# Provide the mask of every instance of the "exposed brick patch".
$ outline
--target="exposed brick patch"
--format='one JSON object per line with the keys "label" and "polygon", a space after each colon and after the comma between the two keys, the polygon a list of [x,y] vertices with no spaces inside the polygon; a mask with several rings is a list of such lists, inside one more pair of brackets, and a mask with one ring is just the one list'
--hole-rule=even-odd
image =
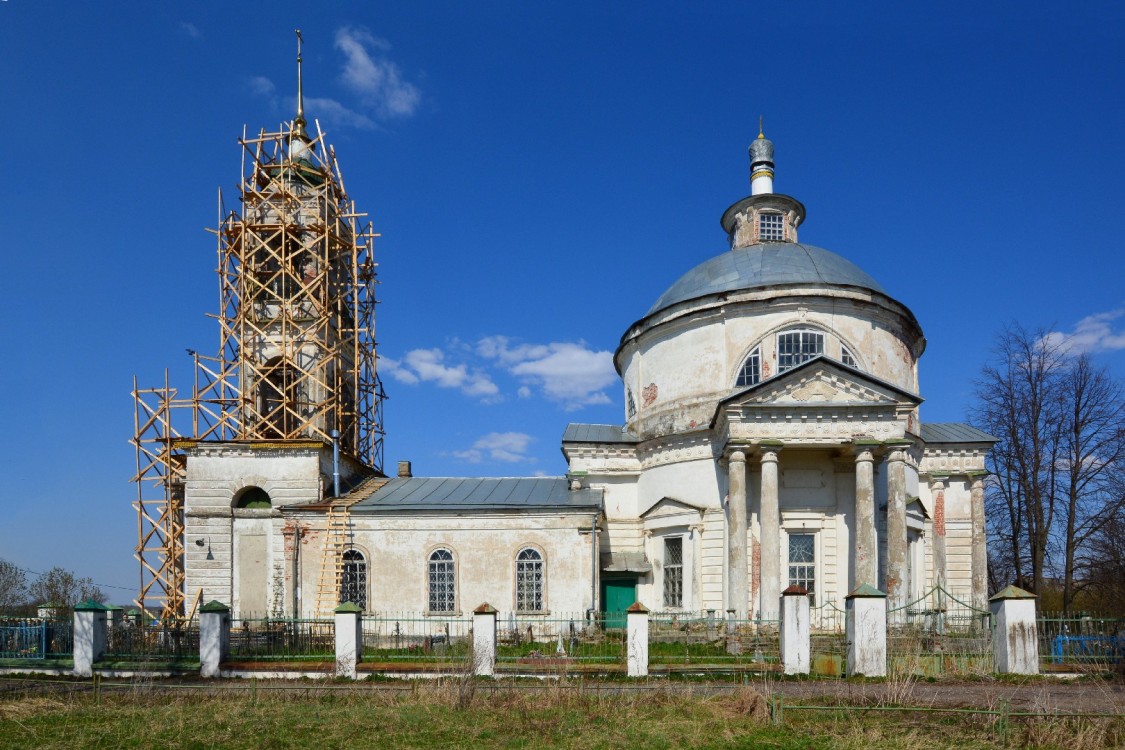
{"label": "exposed brick patch", "polygon": [[946,536],[945,521],[945,509],[944,490],[938,490],[935,495],[933,526],[935,535],[941,537]]}

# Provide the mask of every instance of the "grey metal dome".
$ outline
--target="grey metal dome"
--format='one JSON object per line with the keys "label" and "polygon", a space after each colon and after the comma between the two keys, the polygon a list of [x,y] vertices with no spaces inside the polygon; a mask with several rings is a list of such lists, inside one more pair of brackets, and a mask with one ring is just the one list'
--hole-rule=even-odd
{"label": "grey metal dome", "polygon": [[853,263],[834,253],[819,247],[804,244],[787,242],[756,244],[725,252],[695,267],[679,278],[656,302],[647,313],[646,317],[677,303],[713,294],[781,285],[805,284],[854,286],[885,294],[885,290],[870,276]]}

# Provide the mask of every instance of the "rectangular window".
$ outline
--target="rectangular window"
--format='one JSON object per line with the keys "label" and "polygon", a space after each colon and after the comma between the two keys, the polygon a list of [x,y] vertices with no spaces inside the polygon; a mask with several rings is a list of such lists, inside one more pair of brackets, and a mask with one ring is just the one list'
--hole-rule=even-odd
{"label": "rectangular window", "polygon": [[778,334],[777,341],[778,373],[783,372],[824,353],[824,336],[822,332],[807,331],[789,331]]}
{"label": "rectangular window", "polygon": [[761,213],[759,216],[759,230],[758,237],[760,242],[784,241],[784,220],[782,214],[776,213]]}
{"label": "rectangular window", "polygon": [[798,585],[806,590],[815,604],[815,536],[811,534],[792,534],[788,536],[789,548],[789,586]]}
{"label": "rectangular window", "polygon": [[679,608],[683,606],[683,542],[682,537],[668,537],[664,541],[663,606],[673,608]]}

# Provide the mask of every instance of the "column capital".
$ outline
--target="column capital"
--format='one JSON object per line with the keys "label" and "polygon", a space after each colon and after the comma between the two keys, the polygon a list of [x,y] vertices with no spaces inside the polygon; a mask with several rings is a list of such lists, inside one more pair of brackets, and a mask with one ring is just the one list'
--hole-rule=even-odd
{"label": "column capital", "polygon": [[742,447],[737,447],[730,450],[727,455],[728,462],[745,463],[747,459],[746,450]]}
{"label": "column capital", "polygon": [[777,461],[777,455],[784,447],[784,443],[779,440],[763,440],[756,445],[761,455],[761,461]]}
{"label": "column capital", "polygon": [[928,480],[930,488],[934,490],[943,490],[947,484],[948,474],[930,474]]}
{"label": "column capital", "polygon": [[875,453],[881,444],[876,441],[854,441],[851,447],[855,462],[874,462],[875,458]]}

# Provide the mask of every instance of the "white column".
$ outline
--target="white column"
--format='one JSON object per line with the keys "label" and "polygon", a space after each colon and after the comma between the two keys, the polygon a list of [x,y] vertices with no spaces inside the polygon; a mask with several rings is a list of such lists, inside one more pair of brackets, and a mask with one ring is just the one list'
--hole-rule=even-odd
{"label": "white column", "polygon": [[939,475],[930,477],[933,514],[932,515],[932,526],[934,538],[933,551],[933,581],[935,585],[945,588],[946,582],[947,558],[945,518],[945,475]]}
{"label": "white column", "polygon": [[886,646],[886,594],[866,584],[862,584],[846,597],[846,640],[848,676],[863,675],[870,677],[886,676],[887,651]]}
{"label": "white column", "polygon": [[750,607],[747,556],[747,500],[746,455],[742,450],[731,451],[728,461],[729,492],[728,497],[728,609],[734,609],[739,616],[746,616]]}
{"label": "white column", "polygon": [[904,606],[908,601],[909,576],[906,513],[905,445],[896,443],[889,454],[887,468],[888,493],[886,517],[887,545],[887,558],[886,587],[890,609],[896,609]]}
{"label": "white column", "polygon": [[473,611],[473,635],[472,648],[473,674],[479,676],[493,676],[495,672],[497,643],[497,610],[487,603],[483,603]]}
{"label": "white column", "polygon": [[974,608],[984,610],[988,604],[987,590],[988,586],[987,555],[984,498],[984,474],[974,474],[970,475],[971,535],[971,603]]}
{"label": "white column", "polygon": [[878,575],[878,557],[874,494],[874,455],[871,447],[859,443],[855,448],[856,489],[855,493],[854,566],[854,587],[865,585],[875,587]]}
{"label": "white column", "polygon": [[648,675],[649,651],[648,646],[649,610],[641,602],[636,602],[627,609],[627,673],[629,677],[644,677]]}
{"label": "white column", "polygon": [[806,589],[799,586],[790,586],[781,594],[781,625],[780,638],[781,660],[785,674],[808,674],[810,670],[810,604]]}
{"label": "white column", "polygon": [[760,508],[761,542],[760,559],[761,571],[760,618],[772,620],[777,618],[781,586],[780,557],[780,516],[779,505],[778,452],[782,449],[780,444],[763,443],[761,447],[761,487]]}
{"label": "white column", "polygon": [[994,671],[1001,674],[1035,675],[1039,673],[1038,644],[1035,595],[1014,586],[1009,586],[996,594],[989,600],[993,621],[993,645]]}
{"label": "white column", "polygon": [[335,615],[335,624],[336,676],[342,677],[357,678],[357,666],[362,656],[362,626],[361,619],[362,611],[356,604],[349,602],[341,603],[334,611]]}
{"label": "white column", "polygon": [[93,665],[105,653],[107,642],[106,634],[107,616],[107,607],[93,600],[88,600],[75,606],[73,618],[73,675],[80,677],[91,677],[93,673]]}
{"label": "white column", "polygon": [[201,676],[205,678],[214,678],[220,676],[221,663],[227,660],[229,653],[231,617],[230,619],[230,608],[214,599],[199,609]]}

